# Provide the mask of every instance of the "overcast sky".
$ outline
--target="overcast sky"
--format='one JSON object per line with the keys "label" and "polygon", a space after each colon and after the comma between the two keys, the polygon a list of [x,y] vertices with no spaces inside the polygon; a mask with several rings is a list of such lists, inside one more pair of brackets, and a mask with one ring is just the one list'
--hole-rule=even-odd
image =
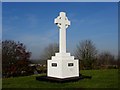
{"label": "overcast sky", "polygon": [[36,59],[40,58],[41,52],[45,50],[43,49],[51,43],[58,43],[58,39],[59,32],[58,27],[54,24],[54,20],[58,15],[60,11],[63,11],[67,13],[67,18],[71,21],[71,25],[67,30],[67,50],[72,53],[75,50],[76,44],[83,40],[87,40],[88,39],[93,41],[99,51],[100,52],[104,50],[107,50],[116,55],[118,51],[118,8],[117,3],[91,3],[82,3],[84,2],[76,3],[58,3],[60,2],[54,3],[24,3],[14,3],[10,2],[12,3],[3,3],[3,8],[2,6],[3,12],[2,16],[3,18],[3,40],[12,40],[19,41],[25,44],[28,50],[32,52],[32,58]]}

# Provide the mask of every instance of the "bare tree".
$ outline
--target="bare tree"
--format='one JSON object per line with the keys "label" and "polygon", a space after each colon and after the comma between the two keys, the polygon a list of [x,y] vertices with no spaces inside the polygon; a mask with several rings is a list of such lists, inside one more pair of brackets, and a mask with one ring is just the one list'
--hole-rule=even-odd
{"label": "bare tree", "polygon": [[97,51],[95,46],[91,40],[84,40],[86,41],[79,42],[79,43],[76,48],[75,55],[75,57],[79,59],[80,60],[82,65],[84,69],[92,69],[95,62],[96,57],[97,53]]}
{"label": "bare tree", "polygon": [[113,56],[109,51],[105,51],[101,53],[100,53],[98,58],[98,62],[97,60],[99,66],[101,66],[102,65],[107,67],[108,65],[112,65],[116,64],[116,62],[114,58],[114,54]]}
{"label": "bare tree", "polygon": [[57,43],[52,43],[54,44],[49,44],[44,50],[40,57],[41,60],[46,60],[51,59],[51,56],[54,56],[56,52],[60,51],[59,50],[59,47]]}

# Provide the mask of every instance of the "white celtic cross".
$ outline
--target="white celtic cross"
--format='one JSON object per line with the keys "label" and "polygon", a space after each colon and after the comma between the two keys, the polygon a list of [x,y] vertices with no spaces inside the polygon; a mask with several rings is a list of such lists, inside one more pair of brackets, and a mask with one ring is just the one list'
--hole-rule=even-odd
{"label": "white celtic cross", "polygon": [[66,30],[70,24],[70,22],[66,16],[66,13],[62,12],[60,12],[60,14],[54,21],[55,25],[56,23],[57,25],[58,26],[60,30],[59,37],[59,52],[62,53],[66,53]]}

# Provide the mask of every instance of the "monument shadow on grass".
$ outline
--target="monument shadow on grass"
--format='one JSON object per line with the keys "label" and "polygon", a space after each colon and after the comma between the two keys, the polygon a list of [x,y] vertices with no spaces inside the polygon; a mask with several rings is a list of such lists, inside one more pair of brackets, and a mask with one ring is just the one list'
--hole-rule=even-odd
{"label": "monument shadow on grass", "polygon": [[79,73],[79,77],[74,77],[61,79],[63,78],[60,79],[60,78],[49,77],[45,75],[43,76],[38,76],[37,75],[36,80],[40,81],[53,82],[61,83],[72,82],[78,81],[84,79],[91,79],[93,77],[91,76],[87,76],[80,74]]}

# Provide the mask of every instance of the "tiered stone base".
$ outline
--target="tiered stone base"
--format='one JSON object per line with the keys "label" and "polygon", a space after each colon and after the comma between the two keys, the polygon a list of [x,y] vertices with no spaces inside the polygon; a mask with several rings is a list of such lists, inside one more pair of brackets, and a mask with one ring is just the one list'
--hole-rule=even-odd
{"label": "tiered stone base", "polygon": [[66,78],[79,77],[79,61],[76,59],[75,61],[74,56],[70,56],[70,53],[56,53],[55,56],[52,56],[52,59],[47,61],[47,75],[48,77],[59,78],[63,79]]}

